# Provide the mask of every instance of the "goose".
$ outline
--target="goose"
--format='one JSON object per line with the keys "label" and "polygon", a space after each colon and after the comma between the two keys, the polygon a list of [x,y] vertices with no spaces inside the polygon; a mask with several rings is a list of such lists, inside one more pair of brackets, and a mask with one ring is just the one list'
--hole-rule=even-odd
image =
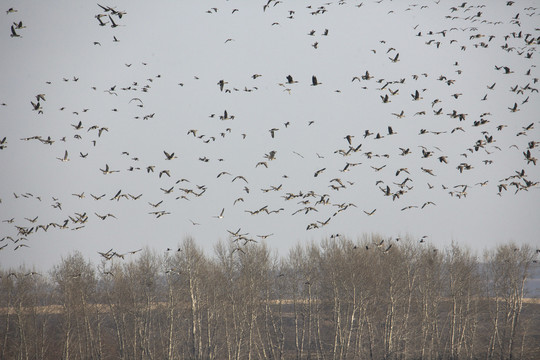
{"label": "goose", "polygon": [[231,182],[233,182],[238,179],[245,181],[247,185],[248,181],[245,178],[245,177],[241,175],[237,175],[239,176],[234,177]]}
{"label": "goose", "polygon": [[101,137],[103,131],[104,131],[108,132],[108,128],[106,127],[100,127],[102,128],[98,129],[98,137]]}
{"label": "goose", "polygon": [[330,216],[326,221],[320,222],[322,221],[317,221],[317,223],[318,223],[322,226],[324,226],[328,224],[330,222],[331,218]]}
{"label": "goose", "polygon": [[231,175],[230,173],[226,171],[224,171],[220,172],[217,176],[217,178],[218,178],[224,175],[228,175],[232,176]]}
{"label": "goose", "polygon": [[417,101],[423,99],[420,95],[418,90],[416,90],[414,94],[411,94],[411,95],[413,99],[413,101]]}
{"label": "goose", "polygon": [[232,230],[227,230],[227,232],[229,232],[232,236],[237,237],[241,237],[249,234],[245,233],[247,234],[240,234],[241,228],[239,228],[236,232],[230,231]]}
{"label": "goose", "polygon": [[222,79],[223,80],[219,80],[217,84],[219,85],[220,89],[220,91],[223,91],[224,85],[229,83],[227,82],[226,81]]}
{"label": "goose", "polygon": [[404,173],[410,174],[407,168],[401,168],[397,170],[395,176],[397,176],[402,172],[406,172]]}
{"label": "goose", "polygon": [[402,148],[398,148],[402,151],[401,152],[399,155],[401,156],[405,156],[411,153],[410,150],[410,148],[405,148],[407,149]]}
{"label": "goose", "polygon": [[520,110],[519,108],[518,110],[517,103],[516,104],[515,102],[513,107],[508,107],[508,109],[512,112],[516,112]]}
{"label": "goose", "polygon": [[438,158],[439,162],[443,163],[448,164],[447,157],[448,156],[441,156]]}
{"label": "goose", "polygon": [[32,107],[33,105],[33,110],[35,111],[39,111],[41,108],[40,102],[38,101],[35,103],[34,104],[31,100]]}
{"label": "goose", "polygon": [[433,154],[433,152],[431,151],[427,151],[426,149],[422,149],[422,158],[427,158],[432,156]]}
{"label": "goose", "polygon": [[166,194],[169,194],[173,192],[174,190],[174,186],[168,189],[159,188]]}
{"label": "goose", "polygon": [[414,205],[410,205],[408,206],[407,206],[401,209],[401,211],[407,210],[415,208],[417,208],[419,207]]}
{"label": "goose", "polygon": [[22,36],[16,33],[15,28],[12,24],[11,28],[11,32],[10,36],[13,37],[22,37]]}
{"label": "goose", "polygon": [[36,217],[32,219],[28,218],[25,217],[25,219],[32,223],[35,223],[37,221],[38,217],[37,215]]}
{"label": "goose", "polygon": [[274,160],[277,158],[275,157],[276,153],[278,152],[273,150],[271,151],[267,154],[266,154],[263,156],[269,160]]}
{"label": "goose", "polygon": [[220,116],[220,120],[224,120],[233,119],[233,117],[229,117],[227,110],[224,110],[224,114]]}
{"label": "goose", "polygon": [[99,26],[104,26],[109,22],[103,22],[101,19],[101,17],[106,16],[103,14],[99,14],[94,17],[99,21]]}
{"label": "goose", "polygon": [[159,205],[164,201],[162,200],[160,201],[159,202],[154,204],[155,203],[152,203],[148,202],[148,204],[155,208],[159,207]]}
{"label": "goose", "polygon": [[470,164],[465,163],[461,163],[455,168],[458,169],[462,174],[463,170],[469,170],[473,168]]}
{"label": "goose", "polygon": [[422,209],[427,206],[429,205],[433,205],[436,206],[436,204],[435,203],[431,201],[428,201],[424,203],[421,207],[421,209]]}
{"label": "goose", "polygon": [[[106,6],[103,6],[99,4],[97,4],[103,11],[107,12],[112,11],[110,12],[114,12],[114,9],[110,7]],[[103,14],[102,16],[104,16]]]}
{"label": "goose", "polygon": [[312,77],[312,84],[310,85],[315,86],[323,84],[319,82],[318,82],[317,78],[314,74]]}
{"label": "goose", "polygon": [[384,166],[378,168],[373,166],[370,167],[375,170],[377,172],[381,170],[386,167],[386,165],[382,165]]}
{"label": "goose", "polygon": [[537,162],[537,158],[531,156],[531,153],[529,149],[525,152],[523,152],[523,154],[527,162],[527,164],[531,163],[532,162],[535,166]]}
{"label": "goose", "polygon": [[239,247],[238,247],[234,249],[231,254],[234,254],[234,252],[239,251],[243,253],[244,255],[245,253],[245,251]]}
{"label": "goose", "polygon": [[298,81],[295,81],[291,75],[287,75],[287,84],[291,84],[298,83]]}
{"label": "goose", "polygon": [[111,22],[111,28],[116,28],[114,27],[120,26],[116,24],[110,15],[108,16]]}
{"label": "goose", "polygon": [[156,218],[160,218],[162,216],[166,215],[171,214],[170,212],[162,211],[157,211],[153,212],[148,213],[156,216]]}
{"label": "goose", "polygon": [[366,215],[371,216],[375,213],[377,209],[375,209],[370,212],[363,210],[363,211]]}
{"label": "goose", "polygon": [[437,175],[433,174],[433,170],[429,169],[428,169],[421,167],[421,170],[426,173],[427,173],[432,176],[436,176]]}
{"label": "goose", "polygon": [[215,216],[213,216],[214,218],[223,219],[224,217],[224,209],[223,207],[219,215]]}
{"label": "goose", "polygon": [[65,150],[64,157],[62,158],[58,158],[57,156],[57,159],[63,162],[66,162],[71,160],[68,157],[68,152],[69,151]]}
{"label": "goose", "polygon": [[101,215],[97,213],[95,213],[96,216],[102,220],[105,220],[107,217],[107,215]]}
{"label": "goose", "polygon": [[105,175],[110,174],[118,172],[121,172],[118,170],[110,170],[109,166],[107,165],[109,164],[106,164],[105,169],[101,169],[100,167],[100,171]]}
{"label": "goose", "polygon": [[73,126],[75,130],[79,130],[83,128],[82,121],[79,121],[79,123],[77,125],[71,124],[72,128]]}
{"label": "goose", "polygon": [[360,77],[364,80],[369,80],[373,78],[374,77],[370,75],[368,70],[367,72],[366,70],[365,75],[363,75]]}
{"label": "goose", "polygon": [[165,154],[166,158],[166,160],[171,160],[177,158],[177,157],[174,152],[170,154],[168,152],[164,151],[162,152]]}

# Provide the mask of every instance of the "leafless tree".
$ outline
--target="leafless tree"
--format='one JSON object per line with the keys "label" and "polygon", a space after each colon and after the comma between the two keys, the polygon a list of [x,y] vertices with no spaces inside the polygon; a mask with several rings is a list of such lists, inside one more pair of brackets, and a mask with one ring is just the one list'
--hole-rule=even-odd
{"label": "leafless tree", "polygon": [[97,311],[97,303],[93,295],[96,293],[97,282],[93,266],[85,260],[81,253],[76,252],[62,259],[61,263],[53,268],[51,275],[56,284],[56,296],[58,303],[62,306],[63,351],[63,359],[80,358],[94,358],[99,356],[99,352],[96,340],[95,328],[91,318],[91,313]]}
{"label": "leafless tree", "polygon": [[523,299],[525,295],[525,282],[529,275],[530,266],[534,258],[534,251],[528,246],[517,247],[514,243],[500,245],[493,251],[489,251],[485,253],[487,295],[489,307],[489,313],[491,321],[491,336],[489,340],[489,349],[488,358],[505,358],[510,359],[523,357],[523,350],[516,346],[519,332],[524,330],[520,328],[520,317],[523,307]]}

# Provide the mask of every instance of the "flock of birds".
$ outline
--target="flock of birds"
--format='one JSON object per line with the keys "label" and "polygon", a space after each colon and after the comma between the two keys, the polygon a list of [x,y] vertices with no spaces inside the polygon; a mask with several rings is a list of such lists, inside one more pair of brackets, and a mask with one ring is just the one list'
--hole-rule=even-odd
{"label": "flock of birds", "polygon": [[[242,227],[222,233],[236,244],[235,251],[244,252],[245,245],[272,237],[277,231],[249,233],[241,228],[249,225],[251,216],[271,216],[263,222],[278,227],[285,217],[271,218],[279,214],[291,218],[306,231],[321,229],[342,216],[353,220],[363,216],[378,216],[380,206],[368,207],[355,199],[363,191],[380,194],[383,203],[405,211],[423,211],[440,206],[431,194],[441,192],[454,199],[462,199],[484,187],[497,196],[531,194],[537,187],[538,122],[524,122],[519,114],[538,108],[537,47],[540,43],[540,29],[527,25],[536,22],[540,13],[535,7],[519,7],[520,1],[507,1],[504,20],[493,20],[484,14],[492,4],[480,5],[441,0],[408,6],[404,12],[415,13],[420,21],[428,9],[448,5],[445,20],[459,23],[457,27],[430,29],[419,24],[408,30],[426,50],[444,49],[453,55],[451,73],[401,73],[396,77],[387,77],[377,69],[364,69],[351,75],[337,90],[318,74],[313,74],[310,79],[284,73],[277,84],[267,80],[276,74],[249,74],[248,82],[231,78],[213,79],[207,97],[241,95],[279,89],[284,97],[292,97],[313,87],[324,88],[326,98],[352,92],[370,98],[370,105],[388,114],[378,122],[382,126],[349,133],[338,128],[325,135],[341,146],[331,149],[322,145],[320,151],[310,153],[279,144],[288,131],[305,134],[321,125],[321,119],[300,120],[293,116],[272,121],[272,125],[258,132],[243,132],[238,125],[242,120],[242,111],[219,110],[209,113],[206,118],[182,125],[184,148],[162,148],[152,154],[140,154],[136,146],[116,154],[109,154],[95,171],[112,179],[120,173],[127,177],[127,184],[108,193],[94,192],[91,184],[77,192],[51,195],[22,191],[10,193],[4,186],[0,197],[13,197],[30,216],[20,218],[9,214],[11,209],[0,202],[0,250],[32,248],[32,240],[44,232],[85,229],[88,224],[121,220],[123,214],[114,212],[116,203],[137,201],[145,213],[152,218],[174,217],[178,202],[189,209],[196,200],[210,198],[207,217],[177,219],[181,227],[215,227],[217,221],[231,217]],[[57,109],[49,107],[49,93],[39,90],[28,101],[28,107],[19,113],[33,112],[38,121],[71,111],[69,123],[58,125],[64,136],[28,135],[17,138],[3,136],[0,126],[0,161],[4,163],[17,154],[10,153],[10,144],[17,142],[39,143],[55,150],[50,163],[79,164],[94,156],[101,145],[127,135],[115,132],[113,120],[92,118],[93,108],[70,109],[68,104]],[[161,122],[160,108],[147,109],[147,102],[167,78],[165,73],[143,79],[105,87],[92,86],[88,91],[119,103],[110,112],[109,118],[125,118],[123,108],[135,114],[130,120],[145,124]],[[269,24],[272,29],[301,15],[323,17],[344,5],[361,12],[380,3],[337,1],[283,11],[291,2],[270,0],[259,9],[266,14],[284,14],[284,18]],[[463,54],[494,48],[505,56],[511,55],[516,68],[493,59],[491,66],[492,81],[479,85],[461,66]],[[391,39],[379,39],[377,47],[369,50],[369,54],[387,67],[397,66],[409,56],[403,44],[393,44]],[[129,12],[98,3],[94,15],[96,27],[115,29],[123,26]],[[335,33],[329,25],[320,29],[306,29],[305,40],[316,56]],[[11,41],[25,41],[24,31],[32,31],[32,25],[24,26],[17,8],[7,9],[3,22],[9,21]],[[229,140],[246,156],[238,161],[225,151],[216,156],[189,154],[187,149],[205,146],[222,149]],[[212,176],[201,180],[199,176],[181,177],[188,158],[198,164],[210,167]],[[231,8],[232,3],[214,7],[199,16],[240,16],[242,8]],[[471,81],[482,90],[473,109],[463,109],[461,99],[467,98]],[[142,177],[151,178],[155,188],[134,193],[124,190]],[[49,87],[77,86],[80,77],[72,75],[46,82]],[[151,64],[147,61],[120,65],[135,76]],[[204,79],[195,73],[192,79],[174,83],[179,93]],[[107,260],[137,253],[140,249],[121,252],[111,250],[98,253]],[[501,163],[504,176],[488,179],[482,174]],[[31,200],[50,205],[47,213],[37,215]],[[215,193],[221,189],[233,196],[233,201],[219,203]],[[373,245],[384,253],[390,252],[394,239]],[[411,129],[424,118],[432,118],[432,128]],[[504,113],[494,103],[484,106],[492,97],[504,100]],[[256,148],[244,149],[241,143],[256,136]],[[305,184],[303,188],[289,185],[298,173]],[[316,167],[307,168],[294,160],[306,160],[317,163]],[[246,169],[241,175],[229,164],[236,161]],[[97,202],[108,202],[105,213],[94,209]],[[110,33],[110,42],[123,44],[119,34]],[[273,144],[251,163],[254,154],[267,144]],[[506,155],[521,159],[507,168]],[[81,211],[65,211],[65,202],[71,209],[75,200]],[[237,40],[228,37],[222,46],[232,46]],[[475,174],[462,183],[461,175]],[[102,39],[88,46],[102,47]],[[372,184],[363,180],[372,176],[377,178]],[[282,161],[290,162],[285,167],[276,165]],[[299,142],[306,141],[307,135],[300,135]],[[386,17],[397,16],[391,9]],[[418,240],[423,243],[429,236],[425,235]],[[276,183],[264,186],[270,179]],[[499,29],[511,30],[502,34]],[[260,122],[259,129],[268,123]]]}

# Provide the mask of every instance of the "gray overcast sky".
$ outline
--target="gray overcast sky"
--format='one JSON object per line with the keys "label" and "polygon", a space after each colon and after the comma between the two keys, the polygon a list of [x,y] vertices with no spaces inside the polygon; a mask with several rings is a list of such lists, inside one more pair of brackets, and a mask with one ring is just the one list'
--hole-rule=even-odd
{"label": "gray overcast sky", "polygon": [[[5,267],[23,264],[47,269],[70,251],[79,250],[92,261],[111,248],[121,253],[147,246],[159,252],[175,247],[185,236],[192,236],[206,251],[238,229],[259,242],[257,235],[274,234],[265,240],[282,255],[299,242],[318,240],[338,233],[355,239],[374,232],[389,237],[422,237],[442,248],[455,241],[476,251],[509,241],[539,246],[539,169],[531,159],[538,157],[539,125],[538,60],[539,24],[535,1],[516,1],[509,7],[505,1],[379,1],[270,1],[216,1],[117,1],[100,3],[108,12],[93,2],[54,1],[9,1],[1,15],[0,129],[2,177],[0,191],[0,264]],[[37,94],[45,94],[36,111]],[[116,173],[102,174],[107,164]],[[166,161],[165,151],[178,157]],[[67,150],[69,161],[59,161]],[[312,86],[313,74],[321,84]],[[275,159],[264,158],[275,150]],[[110,200],[118,193],[128,196]],[[290,74],[296,83],[286,83]],[[226,110],[230,119],[221,120]]]}

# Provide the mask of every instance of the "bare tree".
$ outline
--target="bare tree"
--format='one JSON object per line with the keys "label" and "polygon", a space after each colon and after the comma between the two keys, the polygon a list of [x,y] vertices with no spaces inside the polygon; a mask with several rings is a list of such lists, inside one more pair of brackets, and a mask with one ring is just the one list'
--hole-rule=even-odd
{"label": "bare tree", "polygon": [[495,251],[485,253],[487,297],[493,300],[488,302],[492,328],[490,340],[488,357],[493,358],[497,357],[511,359],[517,357],[516,341],[518,337],[520,318],[523,307],[523,300],[525,293],[525,282],[529,274],[529,269],[534,257],[534,251],[527,245],[518,248],[515,244],[499,245]]}
{"label": "bare tree", "polygon": [[93,295],[96,291],[96,287],[97,283],[94,270],[92,265],[84,259],[81,253],[76,252],[62,259],[61,263],[53,268],[51,275],[57,285],[56,290],[57,299],[63,310],[63,328],[64,342],[63,358],[67,359],[76,358],[97,357],[94,328],[92,326],[89,311]]}
{"label": "bare tree", "polygon": [[447,345],[450,358],[459,358],[470,357],[475,353],[473,352],[477,327],[478,317],[479,283],[480,285],[479,268],[479,264],[475,256],[453,243],[450,248],[446,253],[445,264],[446,291],[451,303],[448,313],[448,325]]}

